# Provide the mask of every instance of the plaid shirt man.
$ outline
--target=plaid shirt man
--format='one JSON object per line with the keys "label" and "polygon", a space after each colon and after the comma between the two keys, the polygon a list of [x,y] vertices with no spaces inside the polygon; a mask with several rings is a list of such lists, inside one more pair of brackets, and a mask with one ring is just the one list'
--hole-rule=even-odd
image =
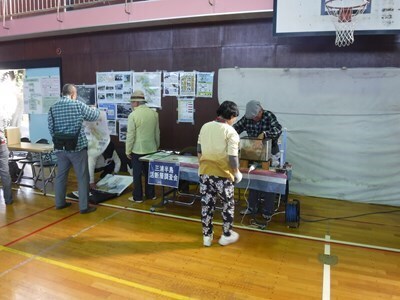
{"label": "plaid shirt man", "polygon": [[76,100],[72,100],[67,97],[63,97],[52,106],[48,114],[48,126],[50,133],[52,136],[56,133],[75,134],[79,131],[78,142],[75,151],[80,151],[88,146],[88,142],[82,126],[82,121],[94,121],[98,119],[100,113],[98,109],[93,109],[81,102]]}
{"label": "plaid shirt man", "polygon": [[272,139],[272,144],[273,152],[276,152],[277,146],[277,141],[282,131],[282,127],[273,113],[269,111],[263,110],[262,116],[260,120],[256,121],[243,117],[237,122],[233,126],[238,133],[239,134],[246,130],[248,137],[258,137],[263,132],[266,138]]}

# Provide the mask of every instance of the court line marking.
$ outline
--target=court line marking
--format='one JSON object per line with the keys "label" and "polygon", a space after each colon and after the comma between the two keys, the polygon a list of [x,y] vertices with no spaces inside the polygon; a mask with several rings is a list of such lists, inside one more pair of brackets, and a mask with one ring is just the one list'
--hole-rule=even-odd
{"label": "court line marking", "polygon": [[95,223],[60,241],[44,249],[35,255],[15,249],[13,249],[7,246],[16,242],[41,230],[57,223],[77,213],[75,213],[69,216],[33,232],[5,245],[0,245],[0,251],[5,251],[27,257],[28,259],[1,273],[0,272],[0,277],[5,275],[16,269],[21,267],[34,260],[40,261],[46,263],[57,266],[62,268],[81,273],[98,278],[121,284],[155,294],[168,297],[174,299],[182,300],[183,299],[190,299],[192,298],[175,293],[151,287],[102,273],[75,266],[43,257],[44,254],[54,249],[72,239],[89,230],[120,213],[122,211],[117,211]]}
{"label": "court line marking", "polygon": [[69,270],[77,272],[94,277],[135,288],[141,290],[155,294],[168,297],[174,299],[191,299],[189,297],[155,288],[144,285],[123,279],[118,278],[113,276],[79,267],[39,256],[31,254],[4,246],[0,246],[0,250],[16,254],[30,258],[30,260],[35,260],[50,264],[56,266]]}
{"label": "court line marking", "polygon": [[79,213],[77,212],[75,212],[54,222],[50,223],[45,226],[31,232],[12,241],[5,244],[3,245],[5,246],[9,246],[17,242],[35,234],[36,233],[41,231],[52,226],[65,220],[66,219],[70,218],[70,217],[75,215]]}
{"label": "court line marking", "polygon": [[[201,223],[200,218],[193,218],[175,215],[157,212],[152,212],[148,210],[139,209],[131,207],[125,206],[116,205],[105,203],[100,203],[99,206],[102,206],[126,210],[153,215],[157,215],[169,218],[172,218]],[[238,225],[234,225],[234,228],[239,228],[244,230],[255,231],[269,234],[302,239],[320,242],[326,242],[325,238],[320,238],[297,234],[288,233],[279,231],[273,231],[271,230],[254,228],[249,226]],[[331,239],[328,241],[332,244],[334,244],[370,249],[391,252],[400,253],[400,249],[372,245],[359,243],[349,242],[338,240]],[[215,225],[222,225],[222,222],[214,222]],[[75,200],[70,198],[68,199]]]}
{"label": "court line marking", "polygon": [[[79,236],[81,233],[85,232],[90,229],[107,220],[120,213],[121,212],[114,212],[114,213],[108,216],[89,226],[82,229],[73,235],[71,235],[41,250],[39,252],[36,256],[42,256],[50,251],[55,249],[60,246],[66,243],[72,239]],[[15,270],[33,260],[33,258],[30,258],[30,259],[23,261],[9,269],[4,271],[0,273],[0,277],[5,275],[13,270]],[[35,233],[39,231],[36,231],[24,236],[25,237],[31,236],[34,232]],[[47,228],[50,226],[47,226],[43,228]],[[54,225],[56,223],[54,223],[50,225]],[[3,246],[7,246],[9,245],[5,245]],[[20,239],[16,240],[19,241]]]}
{"label": "court line marking", "polygon": [[[323,269],[323,279],[322,298],[324,300],[330,300],[330,280],[331,276],[330,269],[330,265],[328,264],[324,264]],[[330,247],[329,240],[330,242],[330,237],[329,235],[325,235],[325,239],[327,243],[324,246],[324,255],[330,255]]]}
{"label": "court line marking", "polygon": [[11,225],[19,222],[36,215],[41,213],[47,210],[54,208],[54,205],[53,205],[49,207],[36,212],[26,216],[19,219],[17,219],[9,223],[7,223],[4,225],[0,226],[0,229]]}

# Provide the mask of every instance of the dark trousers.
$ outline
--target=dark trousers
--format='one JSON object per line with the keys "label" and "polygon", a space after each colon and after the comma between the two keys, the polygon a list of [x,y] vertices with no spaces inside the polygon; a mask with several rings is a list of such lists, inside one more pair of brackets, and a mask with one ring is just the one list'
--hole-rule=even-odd
{"label": "dark trousers", "polygon": [[138,201],[139,200],[143,200],[142,177],[143,174],[145,178],[145,195],[146,199],[152,199],[155,195],[155,186],[148,184],[148,175],[149,163],[147,162],[140,161],[140,158],[148,154],[143,154],[141,155],[132,153],[132,157],[131,164],[132,162],[133,179],[134,185],[133,192],[133,196],[134,200]]}
{"label": "dark trousers", "polygon": [[107,174],[112,174],[114,171],[115,166],[115,162],[113,161],[112,160],[109,164],[101,168],[97,168],[95,169],[95,173],[102,172],[100,175],[100,178],[104,178]]}
{"label": "dark trousers", "polygon": [[[257,190],[249,190],[249,199],[248,197],[249,204],[249,208],[250,208],[252,212],[261,212],[262,214],[269,215],[269,216],[273,215],[275,208],[275,198],[276,194],[274,193],[255,191]],[[261,210],[259,208],[260,205],[262,205]]]}

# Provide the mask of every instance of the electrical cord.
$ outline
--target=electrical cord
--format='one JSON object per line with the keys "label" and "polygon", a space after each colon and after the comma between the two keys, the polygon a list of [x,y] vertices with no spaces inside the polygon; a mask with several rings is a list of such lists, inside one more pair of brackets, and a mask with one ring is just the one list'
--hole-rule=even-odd
{"label": "electrical cord", "polygon": [[[253,165],[255,164],[251,165],[249,169],[247,174],[248,176],[248,182],[244,193],[243,196],[245,200],[246,204],[246,210],[249,209],[249,205],[248,200],[246,196],[246,194],[249,188],[250,182],[251,180],[249,176],[250,172],[254,170],[255,169],[255,165]],[[241,219],[241,220],[240,224],[244,226],[243,221],[246,215],[246,213],[244,213]]]}
{"label": "electrical cord", "polygon": [[[251,180],[249,175],[250,173],[251,172],[256,169],[257,165],[258,164],[252,164],[249,169],[247,174],[248,176],[248,183],[243,196],[245,196],[244,197],[246,204],[246,210],[249,209],[249,205],[248,200],[246,196],[250,183]],[[277,207],[275,211],[270,217],[271,218],[266,219],[265,225],[267,225],[272,219],[273,216],[284,213],[286,212],[282,211],[284,212],[279,212],[278,210],[280,206],[281,199],[281,195],[279,195],[278,203]],[[244,213],[239,224],[244,225],[243,223],[244,219],[247,214],[245,213]],[[255,223],[249,225],[251,225],[260,226],[259,221],[258,223],[255,219],[254,221]],[[265,224],[262,224],[260,225],[264,225]]]}
{"label": "electrical cord", "polygon": [[329,220],[336,220],[347,219],[364,216],[368,215],[381,214],[392,213],[396,212],[400,212],[400,208],[396,210],[384,211],[367,213],[355,215],[339,217],[327,217],[314,220],[312,220],[306,219],[301,217],[300,219],[305,222],[319,222]]}

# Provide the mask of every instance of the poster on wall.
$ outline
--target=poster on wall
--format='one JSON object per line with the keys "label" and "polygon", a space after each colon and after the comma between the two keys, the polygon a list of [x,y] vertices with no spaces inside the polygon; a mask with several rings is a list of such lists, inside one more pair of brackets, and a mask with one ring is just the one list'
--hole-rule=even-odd
{"label": "poster on wall", "polygon": [[190,123],[194,124],[194,98],[184,97],[179,97],[178,100],[178,118],[177,123]]}
{"label": "poster on wall", "polygon": [[214,72],[197,72],[196,76],[197,80],[196,97],[201,97],[212,98],[213,92],[213,88]]}
{"label": "poster on wall", "polygon": [[30,69],[26,71],[26,76],[24,82],[24,86],[23,90],[25,105],[24,105],[26,113],[35,114],[46,114],[54,103],[60,99],[61,90],[60,87],[60,81],[59,68],[40,68],[36,69]]}
{"label": "poster on wall", "polygon": [[49,67],[47,68],[39,68],[25,69],[25,76],[23,86],[24,108],[24,112],[29,114],[28,122],[25,123],[22,118],[21,129],[23,136],[29,137],[31,141],[36,141],[43,138],[51,141],[51,136],[49,132],[47,124],[48,112],[50,106],[60,99],[61,95],[60,78],[60,67]]}
{"label": "poster on wall", "polygon": [[195,94],[196,76],[196,72],[194,71],[192,72],[180,72],[179,77],[179,82],[180,90],[179,95],[182,97],[195,97],[196,93]]}
{"label": "poster on wall", "polygon": [[117,119],[127,119],[129,115],[132,111],[132,108],[130,103],[118,103],[117,106]]}
{"label": "poster on wall", "polygon": [[116,104],[114,103],[100,103],[99,102],[98,107],[100,110],[104,110],[106,113],[108,121],[109,120],[115,120],[116,118]]}
{"label": "poster on wall", "polygon": [[163,74],[163,96],[178,96],[179,92],[179,72],[172,72],[164,71]]}
{"label": "poster on wall", "polygon": [[161,108],[161,71],[156,72],[134,72],[134,78],[133,89],[135,90],[139,89],[143,91],[145,95],[147,102],[147,106]]}
{"label": "poster on wall", "polygon": [[114,120],[108,120],[108,129],[110,133],[110,135],[117,136],[116,121]]}
{"label": "poster on wall", "polygon": [[96,72],[97,95],[97,99],[98,103],[111,102],[128,102],[130,98],[132,91],[132,71],[122,71],[118,72]]}
{"label": "poster on wall", "polygon": [[124,142],[126,141],[127,129],[127,120],[121,119],[118,121],[119,129],[118,127],[119,135],[119,140],[120,142]]}
{"label": "poster on wall", "polygon": [[96,106],[97,102],[96,101],[96,85],[76,85],[77,91],[77,100],[82,102],[90,106]]}

